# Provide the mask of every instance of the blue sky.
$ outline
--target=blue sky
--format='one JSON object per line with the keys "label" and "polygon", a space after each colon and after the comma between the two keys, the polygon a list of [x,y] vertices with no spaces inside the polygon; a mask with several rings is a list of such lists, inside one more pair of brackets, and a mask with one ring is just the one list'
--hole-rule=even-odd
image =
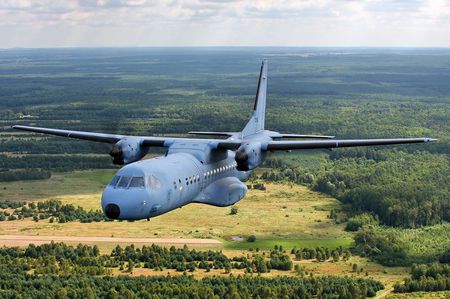
{"label": "blue sky", "polygon": [[289,1],[285,0],[272,1],[204,0],[0,0],[0,48],[23,47],[132,46],[403,46],[450,47],[450,0],[308,0]]}

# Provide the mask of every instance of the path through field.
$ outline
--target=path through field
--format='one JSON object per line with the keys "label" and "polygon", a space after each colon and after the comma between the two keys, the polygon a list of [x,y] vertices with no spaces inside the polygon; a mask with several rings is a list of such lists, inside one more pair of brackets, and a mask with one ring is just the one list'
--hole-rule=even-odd
{"label": "path through field", "polygon": [[94,244],[103,243],[125,244],[146,245],[154,244],[165,245],[185,245],[219,246],[222,244],[219,240],[211,239],[204,239],[164,238],[135,238],[113,237],[85,237],[63,236],[43,236],[11,235],[0,235],[0,246],[26,246],[32,243],[36,245],[47,243],[52,241],[56,242],[75,243],[90,243]]}

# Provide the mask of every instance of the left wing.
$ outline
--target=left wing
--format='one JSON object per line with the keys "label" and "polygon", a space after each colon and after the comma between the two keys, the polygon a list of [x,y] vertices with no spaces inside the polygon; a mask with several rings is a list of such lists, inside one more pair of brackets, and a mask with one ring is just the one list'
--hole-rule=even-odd
{"label": "left wing", "polygon": [[288,150],[315,149],[324,149],[346,147],[366,146],[385,145],[399,144],[418,143],[423,143],[435,141],[438,139],[426,138],[397,138],[395,139],[361,139],[339,140],[317,140],[295,141],[273,141],[266,143],[262,145],[262,149],[267,151]]}

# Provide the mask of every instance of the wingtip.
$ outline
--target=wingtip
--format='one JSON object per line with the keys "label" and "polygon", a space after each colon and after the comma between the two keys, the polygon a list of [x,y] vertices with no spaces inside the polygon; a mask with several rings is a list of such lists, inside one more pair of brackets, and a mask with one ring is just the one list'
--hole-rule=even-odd
{"label": "wingtip", "polygon": [[425,142],[434,142],[439,140],[436,138],[427,138],[426,137]]}

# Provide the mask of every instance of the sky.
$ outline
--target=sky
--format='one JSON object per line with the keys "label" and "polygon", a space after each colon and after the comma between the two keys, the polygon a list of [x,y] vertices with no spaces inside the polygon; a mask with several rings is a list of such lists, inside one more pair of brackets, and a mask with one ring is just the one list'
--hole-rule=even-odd
{"label": "sky", "polygon": [[450,47],[450,0],[273,0],[127,0],[0,0],[0,48],[27,47],[93,47],[176,46],[287,46],[398,47]]}

